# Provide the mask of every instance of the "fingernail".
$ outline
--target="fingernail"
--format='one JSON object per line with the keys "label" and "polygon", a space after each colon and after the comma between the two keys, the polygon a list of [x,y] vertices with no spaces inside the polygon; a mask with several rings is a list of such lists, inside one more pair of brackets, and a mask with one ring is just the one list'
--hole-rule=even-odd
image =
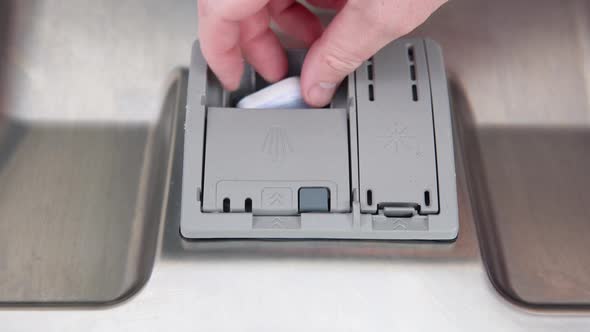
{"label": "fingernail", "polygon": [[326,105],[330,102],[335,91],[336,85],[335,83],[324,82],[320,82],[312,86],[308,92],[309,101],[313,106],[317,106],[322,107]]}

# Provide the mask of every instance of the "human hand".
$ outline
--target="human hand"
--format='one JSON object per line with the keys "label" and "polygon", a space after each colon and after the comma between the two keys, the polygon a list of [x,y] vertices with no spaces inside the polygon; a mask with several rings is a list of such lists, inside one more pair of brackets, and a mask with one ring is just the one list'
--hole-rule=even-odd
{"label": "human hand", "polygon": [[329,103],[339,83],[366,60],[390,42],[410,32],[423,22],[447,0],[308,0],[309,4],[317,7],[338,10],[337,14],[324,31],[317,16],[295,0],[199,0],[199,32],[202,51],[211,68],[225,87],[230,90],[237,90],[244,68],[244,60],[248,61],[264,79],[270,82],[278,81],[286,75],[288,66],[286,55],[277,37],[270,28],[271,19],[286,33],[303,42],[310,48],[303,65],[301,76],[302,93],[307,103],[312,106],[321,107]]}

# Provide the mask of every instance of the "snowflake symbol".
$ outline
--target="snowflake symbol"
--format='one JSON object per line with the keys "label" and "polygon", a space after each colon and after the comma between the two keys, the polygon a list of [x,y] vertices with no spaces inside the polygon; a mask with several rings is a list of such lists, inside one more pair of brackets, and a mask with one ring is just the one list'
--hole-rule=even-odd
{"label": "snowflake symbol", "polygon": [[400,150],[416,150],[415,145],[415,136],[409,134],[408,127],[399,125],[398,123],[395,123],[393,128],[384,135],[378,137],[384,141],[384,145],[382,146],[386,149],[390,149],[396,152],[400,152]]}

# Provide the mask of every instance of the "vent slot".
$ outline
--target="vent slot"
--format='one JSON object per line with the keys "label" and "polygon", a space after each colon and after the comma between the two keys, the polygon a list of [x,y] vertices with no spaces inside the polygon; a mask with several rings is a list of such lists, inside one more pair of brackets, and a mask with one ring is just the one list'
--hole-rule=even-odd
{"label": "vent slot", "polygon": [[409,46],[407,51],[408,55],[408,59],[410,62],[414,62],[415,60],[415,51],[413,46],[411,45]]}
{"label": "vent slot", "polygon": [[245,212],[250,213],[252,212],[252,200],[251,198],[247,198],[245,201]]}
{"label": "vent slot", "polygon": [[419,99],[417,84],[417,75],[415,57],[415,52],[414,48],[411,44],[407,49],[409,65],[409,71],[410,79],[412,86],[411,85],[412,100],[416,103]]}
{"label": "vent slot", "polygon": [[367,194],[367,205],[372,206],[373,204],[373,194],[372,190],[368,190],[366,194]]}
{"label": "vent slot", "polygon": [[373,57],[372,57],[367,60],[366,68],[367,72],[368,88],[368,97],[369,101],[373,102],[375,100],[374,81],[375,74],[374,71],[374,62]]}
{"label": "vent slot", "polygon": [[431,196],[430,191],[425,191],[424,194],[424,202],[427,207],[429,207],[431,204]]}
{"label": "vent slot", "polygon": [[225,213],[229,213],[231,209],[231,202],[229,198],[225,198],[223,201],[223,212]]}
{"label": "vent slot", "polygon": [[367,76],[368,80],[373,81],[374,79],[374,68],[372,63],[369,63],[367,67]]}

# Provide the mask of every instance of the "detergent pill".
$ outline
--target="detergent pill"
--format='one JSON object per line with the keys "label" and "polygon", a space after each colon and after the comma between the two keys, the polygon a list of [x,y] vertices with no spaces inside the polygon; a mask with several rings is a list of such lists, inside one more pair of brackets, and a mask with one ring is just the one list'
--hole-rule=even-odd
{"label": "detergent pill", "polygon": [[258,91],[245,97],[238,102],[237,107],[247,109],[283,109],[306,108],[310,108],[305,102],[301,92],[300,78],[295,76],[287,78]]}

